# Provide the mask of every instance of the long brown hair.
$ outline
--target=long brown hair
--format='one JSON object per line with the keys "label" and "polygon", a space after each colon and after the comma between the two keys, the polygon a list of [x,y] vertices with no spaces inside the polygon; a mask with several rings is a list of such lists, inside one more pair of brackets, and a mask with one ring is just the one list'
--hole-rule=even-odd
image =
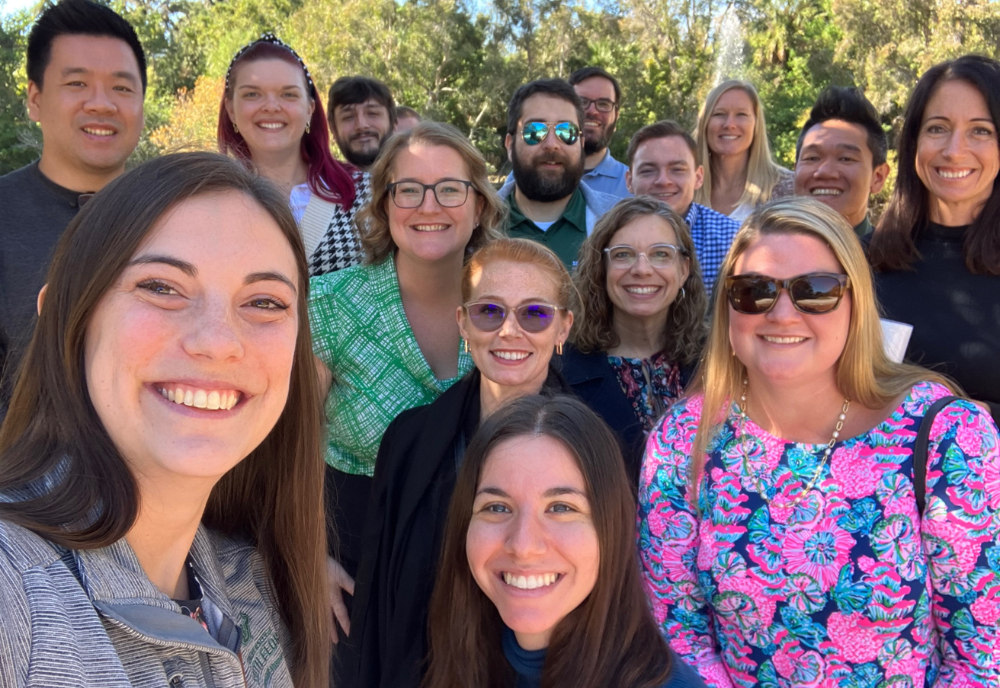
{"label": "long brown hair", "polygon": [[470,571],[466,550],[466,538],[481,473],[493,450],[504,441],[523,436],[548,436],[563,444],[575,460],[585,482],[600,549],[599,569],[596,584],[587,598],[554,628],[541,681],[548,688],[651,688],[664,684],[670,673],[670,654],[652,616],[641,585],[635,542],[635,509],[618,442],[604,422],[582,402],[570,396],[525,396],[510,402],[485,420],[471,440],[458,476],[445,527],[440,569],[431,602],[429,618],[430,666],[421,688],[513,688],[513,673],[502,652],[501,635],[503,624],[493,603],[480,589]]}
{"label": "long brown hair", "polygon": [[[969,55],[933,66],[919,80],[908,102],[898,142],[898,165],[897,178],[890,202],[870,240],[869,255],[872,266],[878,271],[894,271],[911,269],[914,262],[920,258],[914,239],[924,230],[929,219],[928,211],[929,199],[928,191],[917,174],[915,162],[920,131],[927,105],[940,86],[948,81],[962,81],[977,89],[986,103],[995,127],[1000,127],[1000,62],[982,56]],[[992,193],[965,234],[963,250],[967,269],[974,274],[1000,275],[1000,231],[997,227],[997,218],[1000,213],[1000,187],[994,179]]]}
{"label": "long brown hair", "polygon": [[0,502],[0,518],[16,523],[63,547],[82,550],[107,547],[124,537],[136,520],[139,497],[136,482],[127,464],[103,426],[91,402],[84,369],[85,332],[99,303],[160,219],[183,200],[210,193],[236,191],[247,196],[272,217],[292,247],[298,269],[297,304],[299,323],[287,403],[275,426],[261,444],[218,482],[211,494],[202,521],[207,527],[228,535],[253,539],[274,584],[279,611],[291,634],[291,669],[297,685],[318,686],[328,680],[329,621],[320,441],[322,406],[314,370],[307,312],[308,270],[303,245],[285,198],[270,182],[247,171],[237,162],[215,153],[182,153],[161,157],[138,167],[115,180],[84,206],[60,239],[49,273],[45,303],[19,375],[4,425],[0,429],[0,492],[16,493],[31,483],[47,482],[47,493],[29,501]]}
{"label": "long brown hair", "polygon": [[614,307],[608,294],[607,283],[607,264],[603,253],[617,232],[628,223],[639,217],[654,215],[661,218],[673,229],[689,263],[689,276],[682,286],[684,291],[670,306],[665,326],[666,354],[671,361],[687,364],[698,360],[706,335],[705,320],[707,297],[694,245],[686,222],[666,204],[651,197],[640,196],[620,201],[597,222],[593,232],[583,243],[579,253],[579,262],[574,278],[581,300],[581,305],[572,341],[582,352],[606,351],[618,345],[620,340],[613,327]]}

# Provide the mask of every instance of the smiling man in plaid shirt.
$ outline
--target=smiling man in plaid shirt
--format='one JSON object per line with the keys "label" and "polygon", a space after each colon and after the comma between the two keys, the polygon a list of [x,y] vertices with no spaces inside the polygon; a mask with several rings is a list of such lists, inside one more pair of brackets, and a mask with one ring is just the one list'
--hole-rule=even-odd
{"label": "smiling man in plaid shirt", "polygon": [[648,195],[663,201],[684,218],[689,226],[706,289],[711,294],[718,271],[739,227],[739,223],[705,206],[693,202],[694,192],[703,184],[703,167],[696,163],[696,146],[692,136],[675,122],[666,120],[642,128],[633,135],[627,153],[629,170],[625,174],[629,191],[637,195]]}

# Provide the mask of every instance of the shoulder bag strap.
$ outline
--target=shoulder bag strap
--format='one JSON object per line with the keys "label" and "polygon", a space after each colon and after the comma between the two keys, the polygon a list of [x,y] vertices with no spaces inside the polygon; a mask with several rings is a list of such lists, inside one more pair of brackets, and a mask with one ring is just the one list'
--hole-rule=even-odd
{"label": "shoulder bag strap", "polygon": [[929,438],[934,419],[941,409],[960,398],[955,396],[945,396],[935,401],[927,410],[921,422],[914,448],[913,460],[914,482],[914,488],[918,509],[918,516],[922,517],[926,502],[925,496],[928,453],[929,449]]}

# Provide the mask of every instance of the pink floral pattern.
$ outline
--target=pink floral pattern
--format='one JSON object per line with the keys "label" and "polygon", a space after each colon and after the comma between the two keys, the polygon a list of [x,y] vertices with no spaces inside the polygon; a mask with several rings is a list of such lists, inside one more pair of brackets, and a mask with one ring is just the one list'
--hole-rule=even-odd
{"label": "pink floral pattern", "polygon": [[640,481],[639,540],[644,580],[657,622],[673,648],[714,688],[999,688],[1000,682],[1000,442],[995,423],[975,405],[961,400],[945,406],[933,423],[928,456],[925,512],[919,518],[913,488],[913,445],[927,407],[949,391],[937,384],[920,383],[885,421],[864,435],[837,442],[814,487],[792,507],[819,467],[823,447],[782,441],[732,412],[711,441],[695,508],[690,503],[690,453],[702,410],[700,395],[676,403],[650,436]]}

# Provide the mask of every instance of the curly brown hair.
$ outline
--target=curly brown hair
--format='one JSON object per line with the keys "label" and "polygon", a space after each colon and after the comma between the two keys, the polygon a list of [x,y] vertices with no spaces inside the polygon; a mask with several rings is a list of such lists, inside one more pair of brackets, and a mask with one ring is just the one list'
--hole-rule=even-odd
{"label": "curly brown hair", "polygon": [[705,317],[707,306],[707,297],[691,235],[685,221],[665,203],[647,196],[623,199],[599,220],[592,233],[581,246],[578,265],[574,278],[581,301],[580,316],[574,329],[573,342],[582,352],[607,351],[621,343],[613,325],[614,308],[607,291],[607,270],[604,254],[614,235],[624,226],[639,217],[653,215],[660,217],[672,227],[689,263],[690,270],[687,280],[683,283],[684,296],[674,301],[670,308],[666,323],[666,339],[668,343],[665,352],[670,360],[688,365],[698,360],[706,335]]}
{"label": "curly brown hair", "polygon": [[412,145],[446,146],[458,152],[465,162],[473,188],[483,201],[479,224],[473,231],[467,250],[467,255],[494,240],[502,237],[507,215],[507,205],[499,196],[489,180],[485,160],[472,143],[454,127],[447,124],[426,121],[420,123],[411,131],[393,135],[380,153],[371,170],[372,199],[358,214],[356,222],[360,232],[360,240],[367,264],[380,263],[397,249],[390,232],[387,205],[389,198],[388,184],[393,181],[394,163],[400,152]]}

